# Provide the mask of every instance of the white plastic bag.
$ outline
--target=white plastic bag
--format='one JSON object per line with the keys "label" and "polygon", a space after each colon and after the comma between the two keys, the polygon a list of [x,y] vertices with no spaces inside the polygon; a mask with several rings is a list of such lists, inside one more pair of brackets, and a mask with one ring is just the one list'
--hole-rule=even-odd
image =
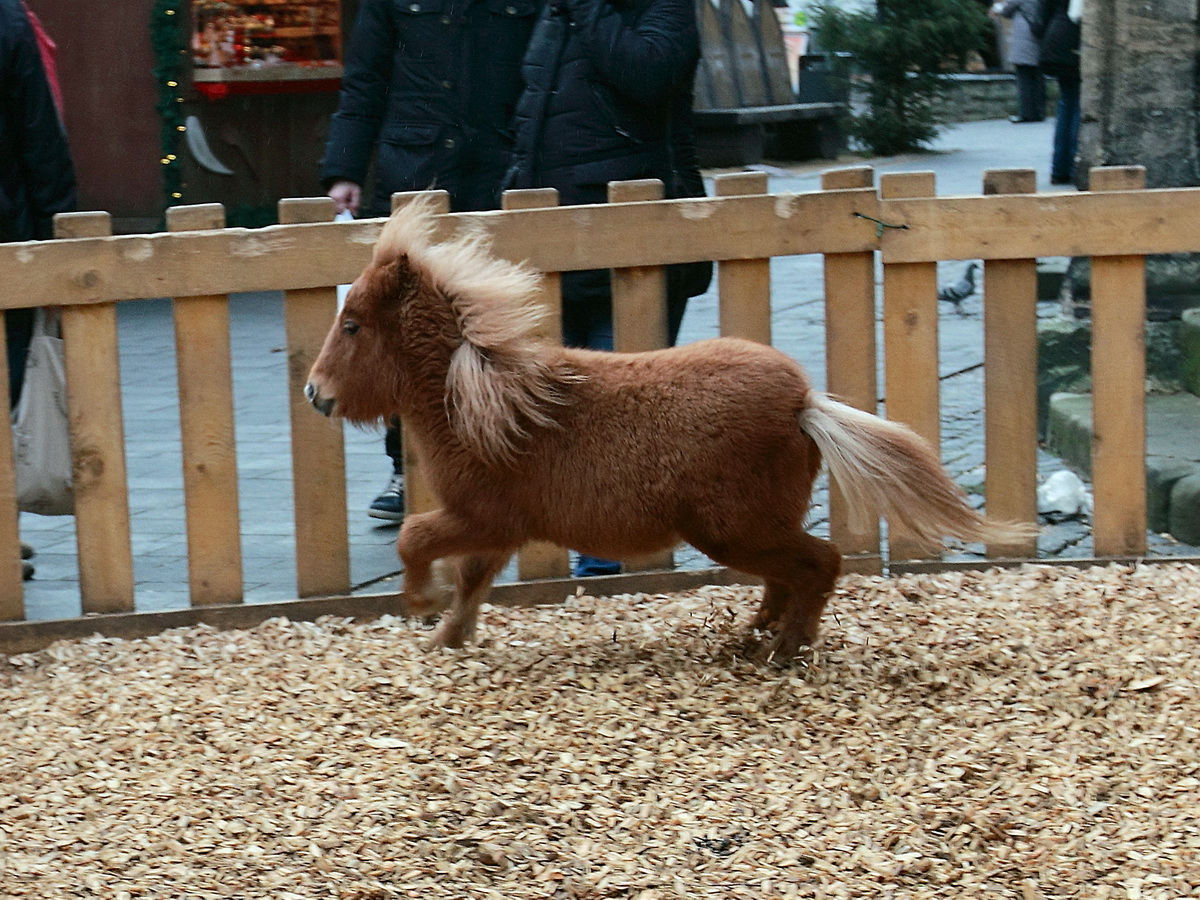
{"label": "white plastic bag", "polygon": [[1038,512],[1054,524],[1068,519],[1090,518],[1093,510],[1093,499],[1082,480],[1071,470],[1061,470],[1052,474],[1037,490],[1037,500]]}
{"label": "white plastic bag", "polygon": [[[351,285],[347,284],[337,285],[337,306],[339,313],[344,305],[346,297],[349,292]],[[334,222],[354,221],[354,215],[348,210],[345,210],[335,215]]]}
{"label": "white plastic bag", "polygon": [[20,397],[13,415],[13,435],[16,490],[19,510],[43,515],[69,515],[74,513],[72,482],[72,458],[69,435],[63,341],[58,335],[57,318],[39,308],[35,314],[33,330]]}

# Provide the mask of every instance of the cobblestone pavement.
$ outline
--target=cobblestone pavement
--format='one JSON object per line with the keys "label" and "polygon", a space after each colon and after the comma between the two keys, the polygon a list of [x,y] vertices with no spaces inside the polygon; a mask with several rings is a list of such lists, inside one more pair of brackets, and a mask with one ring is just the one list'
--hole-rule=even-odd
{"label": "cobblestone pavement", "polygon": [[[169,300],[122,304],[120,311],[121,359],[138,610],[186,607],[187,567],[173,337]],[[295,559],[284,344],[279,294],[236,296],[231,303],[238,458],[246,601],[263,603],[295,597]],[[1045,191],[1052,123],[1015,125],[1002,121],[960,125],[945,133],[932,154],[867,161],[846,156],[841,161],[768,169],[771,191],[817,191],[820,172],[834,166],[872,164],[878,172],[932,170],[937,174],[939,193],[979,193],[984,170],[996,168],[1036,168]],[[983,482],[981,301],[978,295],[963,303],[964,316],[944,309],[940,326],[944,459],[957,480],[975,496]],[[389,469],[380,434],[346,429],[352,579],[358,590],[375,591],[395,587],[398,565],[393,546],[397,529],[366,517],[366,506],[387,480]],[[801,362],[820,386],[824,379],[823,271],[819,256],[778,258],[772,262],[774,343]],[[59,618],[80,614],[74,518],[22,515],[22,537],[37,548],[37,577],[26,585],[28,618]],[[1087,557],[1092,550],[1086,521],[1048,526],[1039,543],[1041,556]],[[717,335],[716,298],[711,292],[691,302],[679,339],[688,342]],[[1155,554],[1196,554],[1196,549],[1154,537]],[[824,487],[810,516],[816,533],[826,531]],[[709,562],[686,547],[677,554],[677,565],[696,568]],[[963,262],[941,263],[940,281],[956,278]],[[1043,476],[1063,465],[1044,452],[1038,466]]]}

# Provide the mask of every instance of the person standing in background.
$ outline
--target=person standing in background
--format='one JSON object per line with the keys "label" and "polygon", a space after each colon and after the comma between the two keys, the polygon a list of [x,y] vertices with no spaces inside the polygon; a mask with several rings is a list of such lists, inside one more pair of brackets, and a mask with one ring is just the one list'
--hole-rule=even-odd
{"label": "person standing in background", "polygon": [[[448,191],[452,211],[485,210],[498,206],[500,184],[509,163],[511,147],[509,124],[522,88],[520,68],[541,0],[363,0],[347,47],[343,84],[321,167],[321,179],[338,212],[387,217],[393,192],[435,189]],[[369,505],[370,516],[397,522],[404,516],[400,429],[393,422],[385,437],[385,449],[394,466],[387,488]],[[364,203],[370,172],[375,186]]]}
{"label": "person standing in background", "polygon": [[1072,184],[1075,179],[1076,157],[1081,114],[1081,72],[1080,59],[1081,23],[1083,12],[1083,0],[1046,0],[1043,14],[1044,30],[1041,41],[1040,61],[1043,71],[1056,79],[1059,91],[1051,164],[1050,182],[1055,185]]}
{"label": "person standing in background", "polygon": [[1011,19],[1012,24],[1009,35],[1009,61],[1015,69],[1018,93],[1018,113],[1009,120],[1015,123],[1042,122],[1045,116],[1045,89],[1044,78],[1040,66],[1040,49],[1038,37],[1042,0],[1000,0],[992,6],[990,14],[993,18],[1000,17]]}
{"label": "person standing in background", "polygon": [[[693,0],[553,0],[541,13],[523,65],[526,87],[516,108],[514,161],[505,181],[506,188],[557,188],[562,206],[606,202],[608,182],[654,178],[663,181],[666,198],[704,196],[704,188],[696,158],[692,116],[694,72],[699,58],[699,45]],[[613,350],[611,273],[607,270],[589,270],[562,274],[563,338],[567,345],[602,350]],[[675,342],[688,298],[707,290],[712,264],[700,263],[667,268],[668,333],[671,345]],[[581,555],[574,569],[577,576],[619,573],[619,563]]]}
{"label": "person standing in background", "polygon": [[[0,0],[0,242],[50,239],[53,235],[53,216],[76,209],[76,182],[74,168],[54,89],[57,79],[44,60],[53,63],[53,46],[21,0]],[[10,407],[15,407],[22,388],[35,311],[31,308],[8,309],[4,317],[9,371]],[[26,578],[33,576],[33,566],[26,562],[22,567]],[[32,550],[22,545],[22,556],[32,555]]]}

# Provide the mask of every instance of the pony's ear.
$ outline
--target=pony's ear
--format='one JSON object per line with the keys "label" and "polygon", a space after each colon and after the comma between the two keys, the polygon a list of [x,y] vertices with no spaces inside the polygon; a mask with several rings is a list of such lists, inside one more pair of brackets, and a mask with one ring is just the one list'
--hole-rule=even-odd
{"label": "pony's ear", "polygon": [[378,266],[376,278],[377,301],[380,306],[385,308],[399,305],[402,300],[411,295],[414,287],[414,273],[407,253],[400,253],[386,263]]}

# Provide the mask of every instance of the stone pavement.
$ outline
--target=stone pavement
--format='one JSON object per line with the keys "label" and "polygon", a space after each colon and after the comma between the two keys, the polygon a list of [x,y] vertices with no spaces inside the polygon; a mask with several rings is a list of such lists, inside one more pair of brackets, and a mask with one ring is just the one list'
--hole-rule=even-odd
{"label": "stone pavement", "polygon": [[[138,610],[181,608],[187,606],[187,568],[173,330],[169,300],[122,303],[119,313],[121,362]],[[246,602],[284,601],[295,597],[295,561],[282,303],[279,294],[251,294],[232,298],[231,317]],[[986,169],[1033,168],[1039,172],[1039,189],[1047,191],[1052,122],[1013,125],[1004,120],[969,123],[946,130],[933,153],[867,161],[847,155],[837,162],[806,163],[784,169],[768,168],[771,191],[818,191],[821,171],[838,166],[872,164],[878,173],[934,170],[939,194],[978,194]],[[978,295],[964,302],[962,316],[946,308],[940,321],[944,457],[958,481],[975,494],[983,481],[982,400],[982,320]],[[366,517],[365,508],[386,481],[389,470],[380,433],[346,429],[352,579],[357,591],[394,589],[399,566],[393,549],[397,528]],[[818,256],[778,258],[772,262],[774,342],[805,365],[819,386],[824,380],[823,264]],[[73,518],[22,515],[22,537],[36,548],[37,577],[26,585],[27,616],[33,620],[79,615],[78,578]],[[1042,555],[1088,556],[1091,548],[1087,523],[1069,522],[1049,527],[1040,542]],[[679,340],[687,342],[717,335],[716,297],[712,292],[691,302]],[[707,564],[696,552],[685,549],[678,554],[678,565],[693,567]],[[1196,553],[1196,549],[1156,540],[1157,553]],[[824,492],[811,515],[816,533],[824,531]],[[957,278],[963,262],[941,263],[941,282]],[[1043,475],[1063,466],[1060,461],[1042,454]]]}

